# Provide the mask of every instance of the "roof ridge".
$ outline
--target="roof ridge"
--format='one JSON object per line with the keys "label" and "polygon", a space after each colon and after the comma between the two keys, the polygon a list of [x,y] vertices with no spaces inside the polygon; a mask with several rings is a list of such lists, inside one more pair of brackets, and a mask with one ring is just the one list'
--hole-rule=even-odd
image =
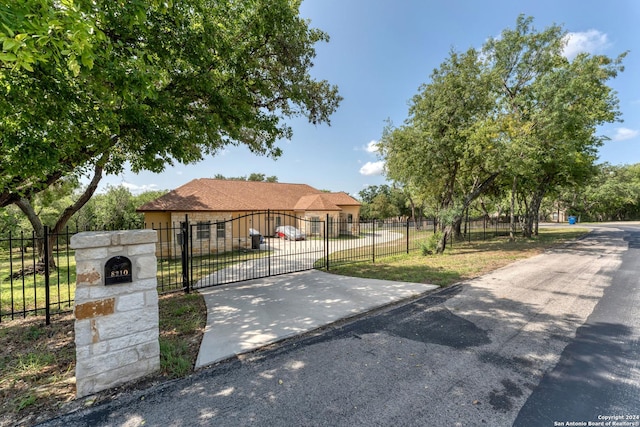
{"label": "roof ridge", "polygon": [[288,210],[305,209],[298,207],[305,205],[318,207],[327,210],[342,210],[338,205],[356,206],[361,204],[345,192],[332,193],[321,191],[307,184],[233,180],[210,178],[196,178],[156,199],[139,207],[138,211],[228,211]]}

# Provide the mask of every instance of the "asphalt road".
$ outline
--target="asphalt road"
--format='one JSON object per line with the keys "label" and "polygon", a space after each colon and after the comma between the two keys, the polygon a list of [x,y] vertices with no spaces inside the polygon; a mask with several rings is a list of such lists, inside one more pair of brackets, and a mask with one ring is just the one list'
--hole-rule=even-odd
{"label": "asphalt road", "polygon": [[191,426],[195,425],[344,426],[364,425],[369,426],[554,426],[572,422],[608,422],[597,417],[626,416],[640,416],[639,325],[640,229],[598,228],[588,237],[569,246],[512,265],[485,276],[418,299],[410,303],[385,310],[213,366],[188,378],[136,393],[44,424],[48,426]]}
{"label": "asphalt road", "polygon": [[586,321],[577,331],[575,337],[564,350],[558,363],[553,370],[547,373],[519,413],[514,425],[521,426],[562,424],[566,425],[584,423],[594,425],[617,421],[619,426],[640,426],[640,229],[632,227],[621,227],[624,241],[628,242],[628,250],[623,253],[621,263],[612,276],[612,285],[606,288],[603,295]]}

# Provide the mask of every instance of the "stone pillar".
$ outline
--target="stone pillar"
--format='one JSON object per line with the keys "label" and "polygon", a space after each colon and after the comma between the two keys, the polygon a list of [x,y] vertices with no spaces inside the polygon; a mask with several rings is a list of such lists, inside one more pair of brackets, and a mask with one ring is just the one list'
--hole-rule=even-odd
{"label": "stone pillar", "polygon": [[[160,368],[158,299],[157,290],[155,244],[157,240],[157,232],[153,230],[137,230],[131,231],[97,232],[82,232],[71,237],[71,246],[76,252],[75,330],[76,358],[76,396],[81,397],[120,385],[155,372]],[[112,266],[119,261],[122,272]]]}

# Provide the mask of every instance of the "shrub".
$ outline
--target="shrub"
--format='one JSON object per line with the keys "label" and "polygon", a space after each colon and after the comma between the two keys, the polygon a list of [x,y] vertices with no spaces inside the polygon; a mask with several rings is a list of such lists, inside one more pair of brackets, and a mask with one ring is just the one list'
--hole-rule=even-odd
{"label": "shrub", "polygon": [[426,240],[420,242],[419,245],[421,252],[423,256],[431,255],[436,252],[437,247],[439,242],[442,237],[443,233],[441,231],[437,231],[437,232],[428,237]]}

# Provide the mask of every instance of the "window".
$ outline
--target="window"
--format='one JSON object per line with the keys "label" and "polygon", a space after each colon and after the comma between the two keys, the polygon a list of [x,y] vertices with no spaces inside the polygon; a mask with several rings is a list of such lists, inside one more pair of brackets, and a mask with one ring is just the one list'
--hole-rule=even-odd
{"label": "window", "polygon": [[208,222],[198,222],[197,225],[197,236],[196,234],[197,239],[209,239],[210,237],[210,223]]}
{"label": "window", "polygon": [[225,226],[226,223],[224,222],[218,222],[216,225],[216,234],[217,238],[225,238],[226,231]]}
{"label": "window", "polygon": [[348,214],[347,219],[347,223],[353,223],[353,216],[352,214]]}
{"label": "window", "polygon": [[318,217],[312,217],[310,218],[311,222],[311,233],[314,234],[320,234],[320,218]]}

